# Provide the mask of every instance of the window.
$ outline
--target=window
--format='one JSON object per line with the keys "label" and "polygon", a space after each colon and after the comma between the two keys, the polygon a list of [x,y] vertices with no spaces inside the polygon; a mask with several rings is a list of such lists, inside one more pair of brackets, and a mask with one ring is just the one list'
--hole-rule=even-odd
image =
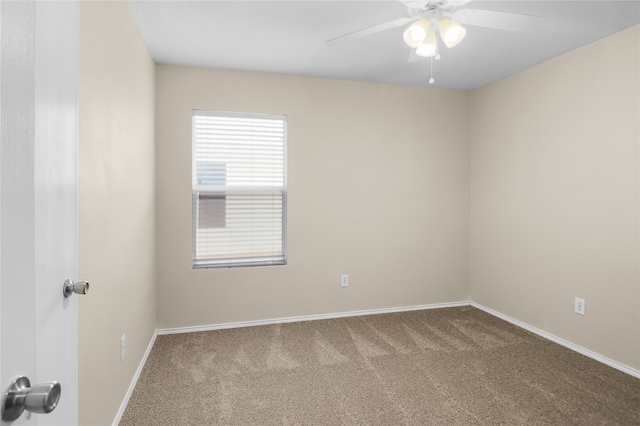
{"label": "window", "polygon": [[192,208],[193,240],[193,268],[271,265],[286,264],[286,150],[287,128],[286,116],[280,115],[252,114],[194,110],[192,117]]}

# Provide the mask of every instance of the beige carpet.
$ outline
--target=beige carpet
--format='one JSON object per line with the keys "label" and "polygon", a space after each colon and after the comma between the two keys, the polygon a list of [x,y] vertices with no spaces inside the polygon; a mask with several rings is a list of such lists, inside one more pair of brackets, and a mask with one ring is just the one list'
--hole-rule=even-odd
{"label": "beige carpet", "polygon": [[404,425],[457,424],[461,425],[504,424],[508,425],[535,424],[563,425],[640,424],[640,380],[625,374],[523,330],[474,308],[462,307],[183,334],[158,337],[120,424],[125,425]]}

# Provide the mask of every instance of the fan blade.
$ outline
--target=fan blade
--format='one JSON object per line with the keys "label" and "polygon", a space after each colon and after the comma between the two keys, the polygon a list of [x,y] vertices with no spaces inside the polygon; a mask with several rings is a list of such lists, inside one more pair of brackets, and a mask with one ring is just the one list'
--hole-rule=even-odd
{"label": "fan blade", "polygon": [[464,9],[452,14],[453,20],[462,24],[466,25],[484,27],[510,31],[529,31],[538,21],[540,17],[512,13],[472,9]]}
{"label": "fan blade", "polygon": [[463,6],[467,4],[473,0],[448,0],[447,4],[453,7],[458,7]]}
{"label": "fan blade", "polygon": [[359,38],[390,29],[399,27],[408,23],[416,19],[414,18],[404,17],[380,24],[364,29],[360,30],[341,36],[328,40],[325,43],[328,45],[333,45]]}
{"label": "fan blade", "polygon": [[424,8],[428,5],[432,3],[439,3],[440,8],[444,10],[448,10],[466,5],[473,0],[445,0],[440,2],[432,0],[396,0],[403,4],[409,9],[419,10]]}
{"label": "fan blade", "polygon": [[406,6],[407,8],[412,9],[420,9],[424,7],[428,4],[430,0],[396,0],[398,1]]}

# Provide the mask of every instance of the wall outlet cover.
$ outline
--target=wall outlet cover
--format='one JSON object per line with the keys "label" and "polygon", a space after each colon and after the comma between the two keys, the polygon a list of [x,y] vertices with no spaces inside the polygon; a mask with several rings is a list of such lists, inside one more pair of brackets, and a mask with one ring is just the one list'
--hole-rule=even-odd
{"label": "wall outlet cover", "polygon": [[342,274],[341,277],[341,287],[348,287],[349,283],[349,281],[348,274]]}
{"label": "wall outlet cover", "polygon": [[585,300],[581,298],[576,297],[575,300],[575,304],[574,309],[575,313],[582,315],[585,315]]}
{"label": "wall outlet cover", "polygon": [[124,358],[124,357],[126,350],[126,335],[123,335],[120,340],[120,344],[121,354],[120,353],[121,362]]}

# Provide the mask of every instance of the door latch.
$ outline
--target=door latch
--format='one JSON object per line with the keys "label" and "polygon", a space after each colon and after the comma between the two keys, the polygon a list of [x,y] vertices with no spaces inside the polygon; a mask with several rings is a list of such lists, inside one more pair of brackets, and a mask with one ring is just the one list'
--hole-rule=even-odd
{"label": "door latch", "polygon": [[87,294],[89,290],[89,282],[83,281],[75,282],[71,279],[67,279],[64,283],[63,289],[63,293],[65,298],[69,298],[73,293],[80,294]]}

